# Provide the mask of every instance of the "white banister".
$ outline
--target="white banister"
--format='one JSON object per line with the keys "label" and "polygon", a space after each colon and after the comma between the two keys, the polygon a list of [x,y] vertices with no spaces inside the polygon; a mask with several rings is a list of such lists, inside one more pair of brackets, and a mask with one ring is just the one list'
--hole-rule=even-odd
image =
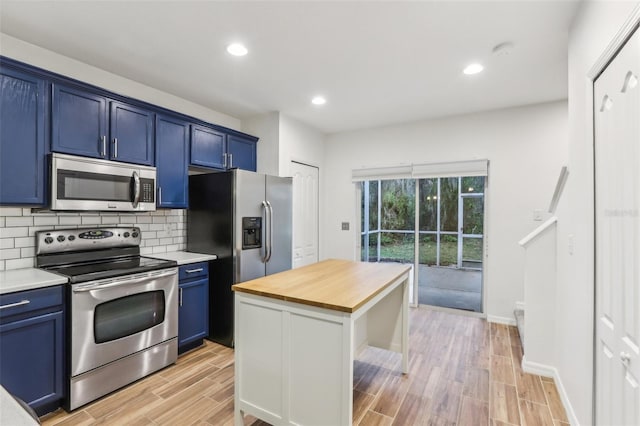
{"label": "white banister", "polygon": [[537,228],[530,233],[519,241],[519,245],[525,248],[535,239],[540,235],[546,231],[546,230],[551,228],[557,221],[557,217],[553,216],[542,224]]}

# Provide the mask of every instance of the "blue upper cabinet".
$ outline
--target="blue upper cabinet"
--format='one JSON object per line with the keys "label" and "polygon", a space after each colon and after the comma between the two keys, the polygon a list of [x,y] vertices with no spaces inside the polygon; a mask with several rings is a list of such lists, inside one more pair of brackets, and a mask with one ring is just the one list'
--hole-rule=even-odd
{"label": "blue upper cabinet", "polygon": [[154,165],[153,129],[154,125],[154,114],[149,111],[121,103],[117,102],[111,102],[110,131],[110,143],[111,141],[110,158],[113,160],[146,165]]}
{"label": "blue upper cabinet", "polygon": [[195,166],[223,169],[226,167],[225,161],[226,141],[226,134],[208,127],[197,125],[191,125],[191,154],[190,163]]}
{"label": "blue upper cabinet", "polygon": [[256,146],[257,138],[247,135],[243,137],[236,134],[228,134],[209,127],[194,124],[191,127],[191,155],[190,164],[196,166],[219,169],[225,169],[238,168],[252,171],[256,171]]}
{"label": "blue upper cabinet", "polygon": [[0,71],[0,204],[45,205],[45,195],[46,169],[45,162],[46,150],[47,86],[45,81],[30,74],[3,67]]}
{"label": "blue upper cabinet", "polygon": [[158,194],[156,198],[158,207],[175,208],[188,208],[188,171],[189,139],[189,123],[169,116],[157,114],[156,119],[155,140],[157,179]]}
{"label": "blue upper cabinet", "polygon": [[55,84],[53,88],[52,115],[52,151],[97,158],[109,158],[107,98],[101,96]]}
{"label": "blue upper cabinet", "polygon": [[53,89],[52,120],[52,151],[88,157],[99,158],[146,165],[154,165],[153,132],[154,114],[146,110],[111,100],[106,97],[86,91],[54,84]]}
{"label": "blue upper cabinet", "polygon": [[228,168],[237,168],[252,171],[256,171],[257,166],[256,155],[256,142],[255,138],[245,138],[234,135],[227,135],[227,142]]}

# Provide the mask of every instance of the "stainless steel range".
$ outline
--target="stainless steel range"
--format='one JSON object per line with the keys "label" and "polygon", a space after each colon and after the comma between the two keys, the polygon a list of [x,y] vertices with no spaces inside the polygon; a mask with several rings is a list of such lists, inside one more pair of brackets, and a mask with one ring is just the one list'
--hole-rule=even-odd
{"label": "stainless steel range", "polygon": [[41,231],[36,234],[37,267],[69,277],[67,328],[70,356],[68,390],[66,409],[72,410],[175,362],[177,358],[178,311],[178,272],[176,262],[140,256],[140,228],[93,228]]}

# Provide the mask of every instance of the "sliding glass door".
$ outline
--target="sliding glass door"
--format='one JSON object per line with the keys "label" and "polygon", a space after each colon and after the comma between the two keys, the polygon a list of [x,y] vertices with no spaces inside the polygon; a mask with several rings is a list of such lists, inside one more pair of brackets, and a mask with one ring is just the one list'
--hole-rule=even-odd
{"label": "sliding glass door", "polygon": [[460,176],[417,179],[370,180],[362,182],[361,260],[376,262],[400,262],[414,265],[415,278],[418,282],[418,303],[482,312],[482,280],[484,216],[484,177],[468,177]]}

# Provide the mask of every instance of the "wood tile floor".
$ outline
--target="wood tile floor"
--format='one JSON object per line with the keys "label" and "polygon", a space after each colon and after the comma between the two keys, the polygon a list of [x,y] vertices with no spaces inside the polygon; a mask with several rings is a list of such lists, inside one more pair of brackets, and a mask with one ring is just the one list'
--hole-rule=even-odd
{"label": "wood tile floor", "polygon": [[[407,376],[399,373],[401,355],[369,347],[357,356],[354,367],[354,425],[375,425],[547,425],[554,426],[569,425],[555,385],[551,379],[524,373],[520,367],[522,350],[516,328],[498,324],[489,324],[485,320],[422,308],[410,310],[410,372]],[[181,356],[176,364],[69,414],[61,410],[41,418],[43,425],[233,425],[233,350],[207,341],[204,346]],[[244,424],[257,426],[266,424],[248,416]]]}

